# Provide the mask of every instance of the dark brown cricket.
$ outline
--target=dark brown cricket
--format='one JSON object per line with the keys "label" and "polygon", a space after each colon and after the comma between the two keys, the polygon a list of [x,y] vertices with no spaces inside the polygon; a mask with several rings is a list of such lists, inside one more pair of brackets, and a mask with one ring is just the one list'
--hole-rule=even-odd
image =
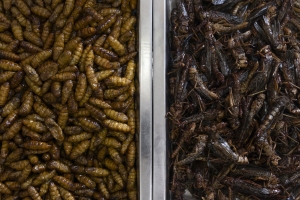
{"label": "dark brown cricket", "polygon": [[299,38],[298,33],[300,29],[300,1],[285,0],[279,1],[265,0],[231,1],[176,0],[170,16],[170,65],[168,74],[169,86],[169,98],[170,106],[167,115],[169,122],[171,145],[170,187],[172,199],[182,199],[187,189],[197,199],[217,199],[221,200],[230,199],[296,199],[300,197],[299,159],[300,85]]}

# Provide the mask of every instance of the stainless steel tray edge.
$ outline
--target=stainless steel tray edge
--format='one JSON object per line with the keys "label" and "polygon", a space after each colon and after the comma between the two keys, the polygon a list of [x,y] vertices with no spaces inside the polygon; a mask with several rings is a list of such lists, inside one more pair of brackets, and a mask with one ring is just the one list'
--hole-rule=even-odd
{"label": "stainless steel tray edge", "polygon": [[168,169],[167,169],[169,157],[168,154],[168,141],[167,134],[166,111],[167,105],[166,98],[167,92],[166,73],[168,57],[168,50],[169,48],[167,36],[168,26],[168,22],[167,1],[163,0],[153,0],[153,126],[153,194],[153,200],[164,200],[169,199],[168,194]]}
{"label": "stainless steel tray edge", "polygon": [[139,133],[138,137],[138,182],[139,200],[152,200],[152,0],[139,0],[139,21],[138,30],[139,40],[138,48],[139,55],[138,59],[139,64],[138,75],[138,86],[137,91],[139,91],[138,103],[138,119],[139,123],[137,128]]}

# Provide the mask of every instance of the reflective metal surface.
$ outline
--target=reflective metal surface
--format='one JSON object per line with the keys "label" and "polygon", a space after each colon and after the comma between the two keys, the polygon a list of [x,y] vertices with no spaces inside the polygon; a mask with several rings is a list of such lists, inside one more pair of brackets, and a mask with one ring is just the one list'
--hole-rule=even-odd
{"label": "reflective metal surface", "polygon": [[168,57],[168,50],[167,33],[168,27],[167,23],[168,15],[167,9],[170,2],[161,0],[153,0],[153,69],[154,70],[153,77],[153,124],[154,122],[153,131],[153,200],[164,200],[169,199],[168,194],[168,168],[167,170],[168,162],[168,151],[166,121],[166,96],[166,72]]}
{"label": "reflective metal surface", "polygon": [[138,107],[138,127],[139,135],[138,142],[139,140],[138,157],[138,176],[138,180],[139,200],[152,200],[152,0],[140,0],[139,7],[139,23],[138,27],[139,31],[139,41],[138,50],[139,58],[138,85],[137,90],[139,94],[137,105]]}

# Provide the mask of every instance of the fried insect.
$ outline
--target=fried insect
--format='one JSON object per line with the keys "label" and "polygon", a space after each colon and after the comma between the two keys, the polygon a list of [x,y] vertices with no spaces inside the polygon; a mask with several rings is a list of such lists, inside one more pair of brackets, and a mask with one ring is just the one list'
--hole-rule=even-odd
{"label": "fried insect", "polygon": [[13,20],[11,24],[12,30],[12,32],[15,38],[21,41],[22,39],[23,41],[23,33],[22,28],[18,22],[19,21]]}
{"label": "fried insect", "polygon": [[134,137],[131,133],[126,139],[126,140],[122,142],[121,149],[121,151],[120,151],[123,156],[126,152],[130,143],[131,143],[132,140],[133,142],[133,137]]}
{"label": "fried insect", "polygon": [[96,98],[92,97],[89,99],[89,103],[101,109],[108,109],[112,107],[106,102]]}
{"label": "fried insect", "polygon": [[[134,101],[135,86],[132,84],[135,78],[135,64],[133,60],[137,52],[131,53],[135,47],[136,36],[134,32],[136,1],[97,2],[93,0],[66,0],[21,0],[0,2],[0,77],[0,103],[1,109],[0,116],[1,149],[0,162],[1,186],[2,197],[9,199],[17,198],[30,199],[61,199],[114,198],[127,198],[126,186],[129,168],[135,168],[134,155],[126,160],[124,155],[129,144],[134,142],[133,137],[127,135],[134,132],[131,127],[135,128],[135,119],[130,112],[127,118],[127,111]],[[133,197],[135,189],[130,187]]]}
{"label": "fried insect", "polygon": [[23,144],[26,149],[33,150],[50,150],[51,147],[52,146],[44,142],[36,141],[28,141]]}
{"label": "fried insect", "polygon": [[83,97],[81,101],[79,102],[79,106],[83,106],[85,102],[86,103],[92,95],[93,91],[91,88],[91,87],[88,86],[86,92]]}
{"label": "fried insect", "polygon": [[41,173],[46,171],[46,164],[38,164],[34,166],[33,165],[32,172],[37,173]]}
{"label": "fried insect", "polygon": [[123,87],[119,87],[118,89],[108,89],[104,91],[104,98],[107,99],[113,99],[119,96],[128,90],[129,87],[125,87],[127,86]]}
{"label": "fried insect", "polygon": [[104,177],[109,175],[109,171],[105,169],[93,167],[89,167],[85,169],[85,173],[86,173],[91,176],[100,177]]}
{"label": "fried insect", "polygon": [[29,161],[27,160],[22,160],[20,161],[12,162],[9,166],[14,169],[17,170],[23,170],[29,163]]}
{"label": "fried insect", "polygon": [[61,128],[52,118],[46,118],[45,121],[45,123],[47,127],[51,133],[53,137],[59,141],[63,141],[64,140],[64,136]]}
{"label": "fried insect", "polygon": [[91,65],[87,65],[85,68],[86,72],[86,76],[89,84],[90,86],[93,90],[97,90],[98,86],[98,81],[95,75],[94,69],[93,69]]}
{"label": "fried insect", "polygon": [[71,193],[67,190],[62,187],[58,187],[59,192],[62,198],[65,199],[71,200],[75,200],[75,197],[71,194],[73,193]]}
{"label": "fried insect", "polygon": [[115,182],[122,187],[124,187],[124,182],[120,174],[116,171],[111,171],[112,176]]}
{"label": "fried insect", "polygon": [[100,21],[97,27],[97,31],[99,32],[103,32],[102,33],[112,26],[115,22],[117,18],[117,15],[115,14],[111,14],[107,16],[102,20]]}
{"label": "fried insect", "polygon": [[128,62],[130,60],[134,58],[137,54],[137,52],[135,51],[133,52],[131,52],[126,55],[123,56],[119,58],[119,60],[120,64],[124,64]]}
{"label": "fried insect", "polygon": [[88,177],[84,175],[75,175],[76,179],[80,182],[84,184],[86,186],[91,189],[95,189],[96,187],[96,183]]}
{"label": "fried insect", "polygon": [[[93,49],[95,53],[96,54],[112,62],[114,61],[118,61],[118,55],[113,52],[101,47],[93,47]],[[100,62],[101,61],[97,62],[100,63]]]}
{"label": "fried insect", "polygon": [[37,191],[33,186],[29,186],[28,189],[28,193],[32,199],[42,200],[40,199],[42,199]]}
{"label": "fried insect", "polygon": [[86,117],[79,117],[78,120],[81,125],[82,125],[83,129],[87,129],[88,132],[90,130],[95,131],[99,131],[100,129],[100,125],[94,120],[90,118]]}
{"label": "fried insect", "polygon": [[62,176],[54,176],[53,179],[54,183],[55,182],[62,187],[69,191],[74,191],[75,189],[74,183],[68,179]]}
{"label": "fried insect", "polygon": [[133,60],[130,60],[128,63],[127,68],[126,66],[126,71],[124,77],[129,80],[131,81],[133,80],[135,75],[136,65]]}
{"label": "fried insect", "polygon": [[30,88],[36,95],[41,96],[42,96],[41,87],[37,85],[27,76],[25,76],[25,81]]}
{"label": "fried insect", "polygon": [[76,67],[78,66],[72,65],[74,66],[68,66],[58,71],[59,73],[64,72],[77,72],[80,70]]}
{"label": "fried insect", "polygon": [[52,49],[48,50],[45,50],[40,52],[36,54],[31,63],[31,66],[34,68],[36,68],[41,65],[41,64],[52,56]]}
{"label": "fried insect", "polygon": [[105,84],[109,86],[127,86],[132,82],[126,78],[115,76],[111,76],[106,79],[105,80]]}
{"label": "fried insect", "polygon": [[121,34],[123,34],[127,31],[130,31],[134,26],[136,22],[136,17],[134,16],[132,16],[128,18],[123,24],[120,31],[121,31]]}
{"label": "fried insect", "polygon": [[9,96],[10,86],[9,82],[7,82],[3,83],[0,87],[1,92],[0,99],[0,106],[4,106],[5,105],[7,101]]}
{"label": "fried insect", "polygon": [[[29,164],[27,164],[24,169],[23,169],[21,174],[18,178],[18,182],[21,183],[28,179],[30,174],[32,171],[32,166]],[[22,188],[22,185],[21,186]]]}
{"label": "fried insect", "polygon": [[57,124],[63,129],[66,127],[68,119],[69,113],[67,108],[65,106],[60,112],[58,117]]}
{"label": "fried insect", "polygon": [[123,160],[119,154],[119,152],[115,149],[110,147],[109,149],[108,147],[108,153],[112,159],[115,163],[120,164],[124,161]]}
{"label": "fried insect", "polygon": [[50,198],[51,200],[56,199],[58,200],[61,199],[61,196],[59,192],[57,187],[54,182],[50,182],[49,187]]}
{"label": "fried insect", "polygon": [[132,141],[129,145],[127,150],[126,159],[127,163],[127,167],[130,168],[134,167],[135,163],[136,153],[136,146],[134,141]]}
{"label": "fried insect", "polygon": [[49,189],[49,183],[51,182],[46,182],[42,184],[40,188],[39,194],[42,198],[48,191]]}
{"label": "fried insect", "polygon": [[2,183],[0,183],[1,193],[9,195],[12,194],[11,190],[4,184]]}
{"label": "fried insect", "polygon": [[25,119],[23,119],[23,125],[32,130],[38,133],[42,133],[47,131],[47,129],[45,125],[43,123],[36,121]]}
{"label": "fried insect", "polygon": [[127,190],[129,191],[134,189],[135,188],[136,180],[136,176],[137,176],[135,168],[131,168],[131,170],[129,172],[127,183]]}
{"label": "fried insect", "polygon": [[57,61],[57,62],[59,65],[59,66],[60,69],[64,68],[69,64],[72,59],[72,52],[67,50],[68,51],[64,51],[59,57]]}
{"label": "fried insect", "polygon": [[62,88],[62,101],[61,99],[62,104],[65,104],[66,103],[68,99],[71,94],[71,93],[73,86],[73,81],[71,80],[69,80],[65,82]]}
{"label": "fried insect", "polygon": [[75,73],[71,72],[61,72],[63,73],[58,73],[51,77],[51,80],[56,81],[63,81],[72,80],[76,80],[76,78],[77,78]]}
{"label": "fried insect", "polygon": [[9,129],[18,118],[18,114],[17,110],[12,111],[5,119],[4,119],[0,125],[0,132],[3,133]]}
{"label": "fried insect", "polygon": [[32,14],[33,12],[34,14],[43,18],[49,18],[51,15],[51,13],[46,9],[40,6],[35,6],[31,7]]}
{"label": "fried insect", "polygon": [[117,170],[118,169],[118,165],[111,159],[109,158],[105,158],[103,162],[104,162],[104,166],[109,169],[112,170]]}
{"label": "fried insect", "polygon": [[27,77],[34,83],[39,86],[43,85],[42,84],[41,80],[40,79],[38,74],[34,68],[29,65],[25,65],[23,68],[23,69],[25,72]]}
{"label": "fried insect", "polygon": [[94,58],[94,53],[92,49],[91,50],[90,49],[86,55],[86,57],[84,63],[85,66],[92,66],[93,68]]}
{"label": "fried insect", "polygon": [[104,183],[100,183],[98,187],[101,192],[105,198],[109,199],[110,195],[108,190],[105,184]]}
{"label": "fried insect", "polygon": [[86,140],[79,143],[79,144],[72,149],[70,156],[70,158],[74,160],[75,159],[77,158],[82,154],[89,148],[90,144],[90,140]]}
{"label": "fried insect", "polygon": [[64,47],[64,34],[62,33],[58,35],[55,39],[55,41],[53,47],[53,60],[56,61],[57,61],[59,57],[63,51]]}
{"label": "fried insect", "polygon": [[84,104],[84,105],[89,112],[93,118],[99,121],[100,121],[106,118],[106,115],[99,109],[87,103]]}
{"label": "fried insect", "polygon": [[92,21],[93,17],[89,15],[88,15],[84,17],[75,22],[74,26],[74,30],[78,31],[79,30],[83,29],[85,27]]}
{"label": "fried insect", "polygon": [[45,40],[43,48],[44,50],[48,49],[53,45],[55,38],[54,33],[50,33],[46,40]]}
{"label": "fried insect", "polygon": [[81,43],[79,43],[76,48],[74,52],[73,53],[72,60],[71,58],[70,65],[76,65],[79,61],[83,52],[83,44]]}
{"label": "fried insect", "polygon": [[16,62],[20,60],[20,59],[19,55],[16,54],[12,52],[5,50],[0,50],[0,58],[3,59],[4,59]]}
{"label": "fried insect", "polygon": [[83,51],[81,57],[78,64],[80,68],[80,72],[84,72],[85,70],[85,62],[88,52],[90,52],[90,51],[92,47],[93,46],[89,45],[87,46],[83,49]]}
{"label": "fried insect", "polygon": [[[118,110],[116,111],[126,112],[133,103],[133,101],[134,101],[132,97],[129,96],[131,96],[130,93],[126,93],[124,94],[119,96],[116,100],[116,102],[112,102],[111,105],[113,109]],[[124,101],[122,101],[122,99],[127,99]]]}
{"label": "fried insect", "polygon": [[35,178],[34,179],[32,182],[33,187],[34,186],[37,186],[52,179],[56,173],[56,171],[54,170],[50,171],[49,173],[49,171],[43,172],[40,174]]}
{"label": "fried insect", "polygon": [[111,36],[108,36],[107,41],[108,39],[108,42],[110,45],[115,51],[119,56],[123,56],[126,52],[125,51],[125,47],[117,40]]}
{"label": "fried insect", "polygon": [[213,92],[209,91],[205,85],[204,85],[203,81],[199,75],[196,69],[194,68],[189,68],[189,78],[191,82],[195,85],[195,89],[201,94],[205,97],[211,99],[218,99],[219,97],[218,95]]}
{"label": "fried insect", "polygon": [[104,109],[104,113],[110,118],[116,121],[124,123],[128,121],[128,117],[123,113],[115,111],[111,109]]}
{"label": "fried insect", "polygon": [[[49,79],[57,73],[58,69],[58,64],[54,62],[50,61],[48,61],[44,63],[39,67],[38,66],[37,71],[41,80],[44,81],[48,80]],[[37,62],[33,60],[32,62]]]}
{"label": "fried insect", "polygon": [[124,141],[125,141],[127,137],[125,133],[121,132],[114,131],[110,131],[109,134],[114,137],[123,142]]}
{"label": "fried insect", "polygon": [[8,60],[0,60],[0,68],[7,71],[18,71],[22,69],[21,66],[20,66],[16,63],[12,61]]}
{"label": "fried insect", "polygon": [[63,11],[63,15],[66,17],[68,17],[71,13],[75,5],[75,0],[67,0],[65,3]]}
{"label": "fried insect", "polygon": [[24,31],[23,34],[24,38],[31,43],[39,47],[43,47],[43,42],[41,38],[35,33],[30,31]]}
{"label": "fried insect", "polygon": [[31,43],[24,41],[20,41],[20,46],[26,50],[27,51],[33,53],[37,53],[41,51],[42,51],[42,49],[35,45]]}
{"label": "fried insect", "polygon": [[67,141],[72,142],[70,143],[75,143],[90,139],[92,138],[92,134],[86,132],[82,132],[82,133],[68,137]]}
{"label": "fried insect", "polygon": [[44,104],[39,102],[35,102],[33,106],[33,107],[36,112],[37,113],[42,117],[46,118],[47,117],[55,118],[55,115],[52,110],[51,110]]}
{"label": "fried insect", "polygon": [[78,36],[79,36],[83,38],[87,38],[92,36],[96,34],[97,31],[96,28],[92,27],[87,27],[89,28],[84,28],[80,30],[79,29]]}
{"label": "fried insect", "polygon": [[122,123],[112,120],[106,119],[108,120],[104,120],[103,122],[105,126],[109,129],[117,131],[126,132],[128,132],[132,129],[126,124]]}
{"label": "fried insect", "polygon": [[95,63],[101,67],[101,68],[108,69],[116,69],[120,67],[120,63],[116,62],[110,62],[108,59],[100,57],[101,56],[96,56],[95,59]]}
{"label": "fried insect", "polygon": [[1,45],[0,44],[1,48],[0,49],[7,49],[7,46],[9,46],[5,43],[0,43]]}
{"label": "fried insect", "polygon": [[48,20],[49,20],[50,23],[54,23],[57,19],[59,16],[59,15],[62,11],[64,7],[64,5],[65,4],[61,3],[56,6]]}
{"label": "fried insect", "polygon": [[65,26],[62,32],[64,35],[64,41],[65,43],[68,42],[71,36],[72,31],[73,27],[73,22],[68,22]]}
{"label": "fried insect", "polygon": [[[19,46],[19,41],[17,40],[15,40],[13,41],[6,46],[5,50],[7,51],[14,52],[14,54],[17,50]],[[20,59],[22,59],[21,56]]]}
{"label": "fried insect", "polygon": [[9,154],[8,155],[6,159],[6,163],[9,163],[20,160],[21,157],[24,152],[24,150],[20,148],[18,148]]}
{"label": "fried insect", "polygon": [[57,81],[54,81],[51,86],[51,91],[53,95],[57,98],[61,97],[61,83]]}
{"label": "fried insect", "polygon": [[86,91],[87,87],[87,79],[85,75],[85,73],[84,75],[83,73],[78,76],[78,80],[75,93],[75,97],[76,101],[80,102],[82,99]]}

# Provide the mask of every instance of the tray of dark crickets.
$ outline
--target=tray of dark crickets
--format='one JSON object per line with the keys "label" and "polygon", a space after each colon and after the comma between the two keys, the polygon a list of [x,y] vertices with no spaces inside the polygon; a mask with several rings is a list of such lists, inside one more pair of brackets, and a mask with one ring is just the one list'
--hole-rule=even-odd
{"label": "tray of dark crickets", "polygon": [[220,199],[300,199],[300,151],[299,147],[300,135],[300,92],[300,45],[299,41],[300,21],[300,1],[282,0],[271,1],[251,0],[240,1],[234,0],[177,0],[168,2],[170,7],[168,15],[169,24],[166,28],[169,39],[170,55],[166,78],[168,83],[167,99],[169,103],[167,116],[170,142],[170,163],[167,167],[169,175],[168,185],[171,199],[183,199],[188,193],[195,199]]}
{"label": "tray of dark crickets", "polygon": [[[139,153],[139,145],[145,141],[144,136],[152,134],[143,126],[149,122],[144,120],[144,124],[139,123],[139,112],[146,112],[138,107],[144,102],[139,102],[139,94],[145,93],[139,82],[139,72],[147,69],[147,64],[141,66],[138,62],[145,59],[137,53],[144,41],[139,39],[139,6],[143,4],[144,10],[151,7],[145,6],[146,2],[140,3],[135,0],[1,0],[0,5],[0,146],[0,199],[69,199],[139,199],[150,199],[145,196],[140,196],[140,187],[150,186],[152,173],[140,170],[149,177],[139,184],[139,156],[144,157],[143,153]],[[143,128],[143,136],[139,135],[139,128]],[[147,150],[152,146],[147,144],[142,147]],[[143,85],[152,84],[145,79]],[[148,27],[149,22],[144,22]]]}

